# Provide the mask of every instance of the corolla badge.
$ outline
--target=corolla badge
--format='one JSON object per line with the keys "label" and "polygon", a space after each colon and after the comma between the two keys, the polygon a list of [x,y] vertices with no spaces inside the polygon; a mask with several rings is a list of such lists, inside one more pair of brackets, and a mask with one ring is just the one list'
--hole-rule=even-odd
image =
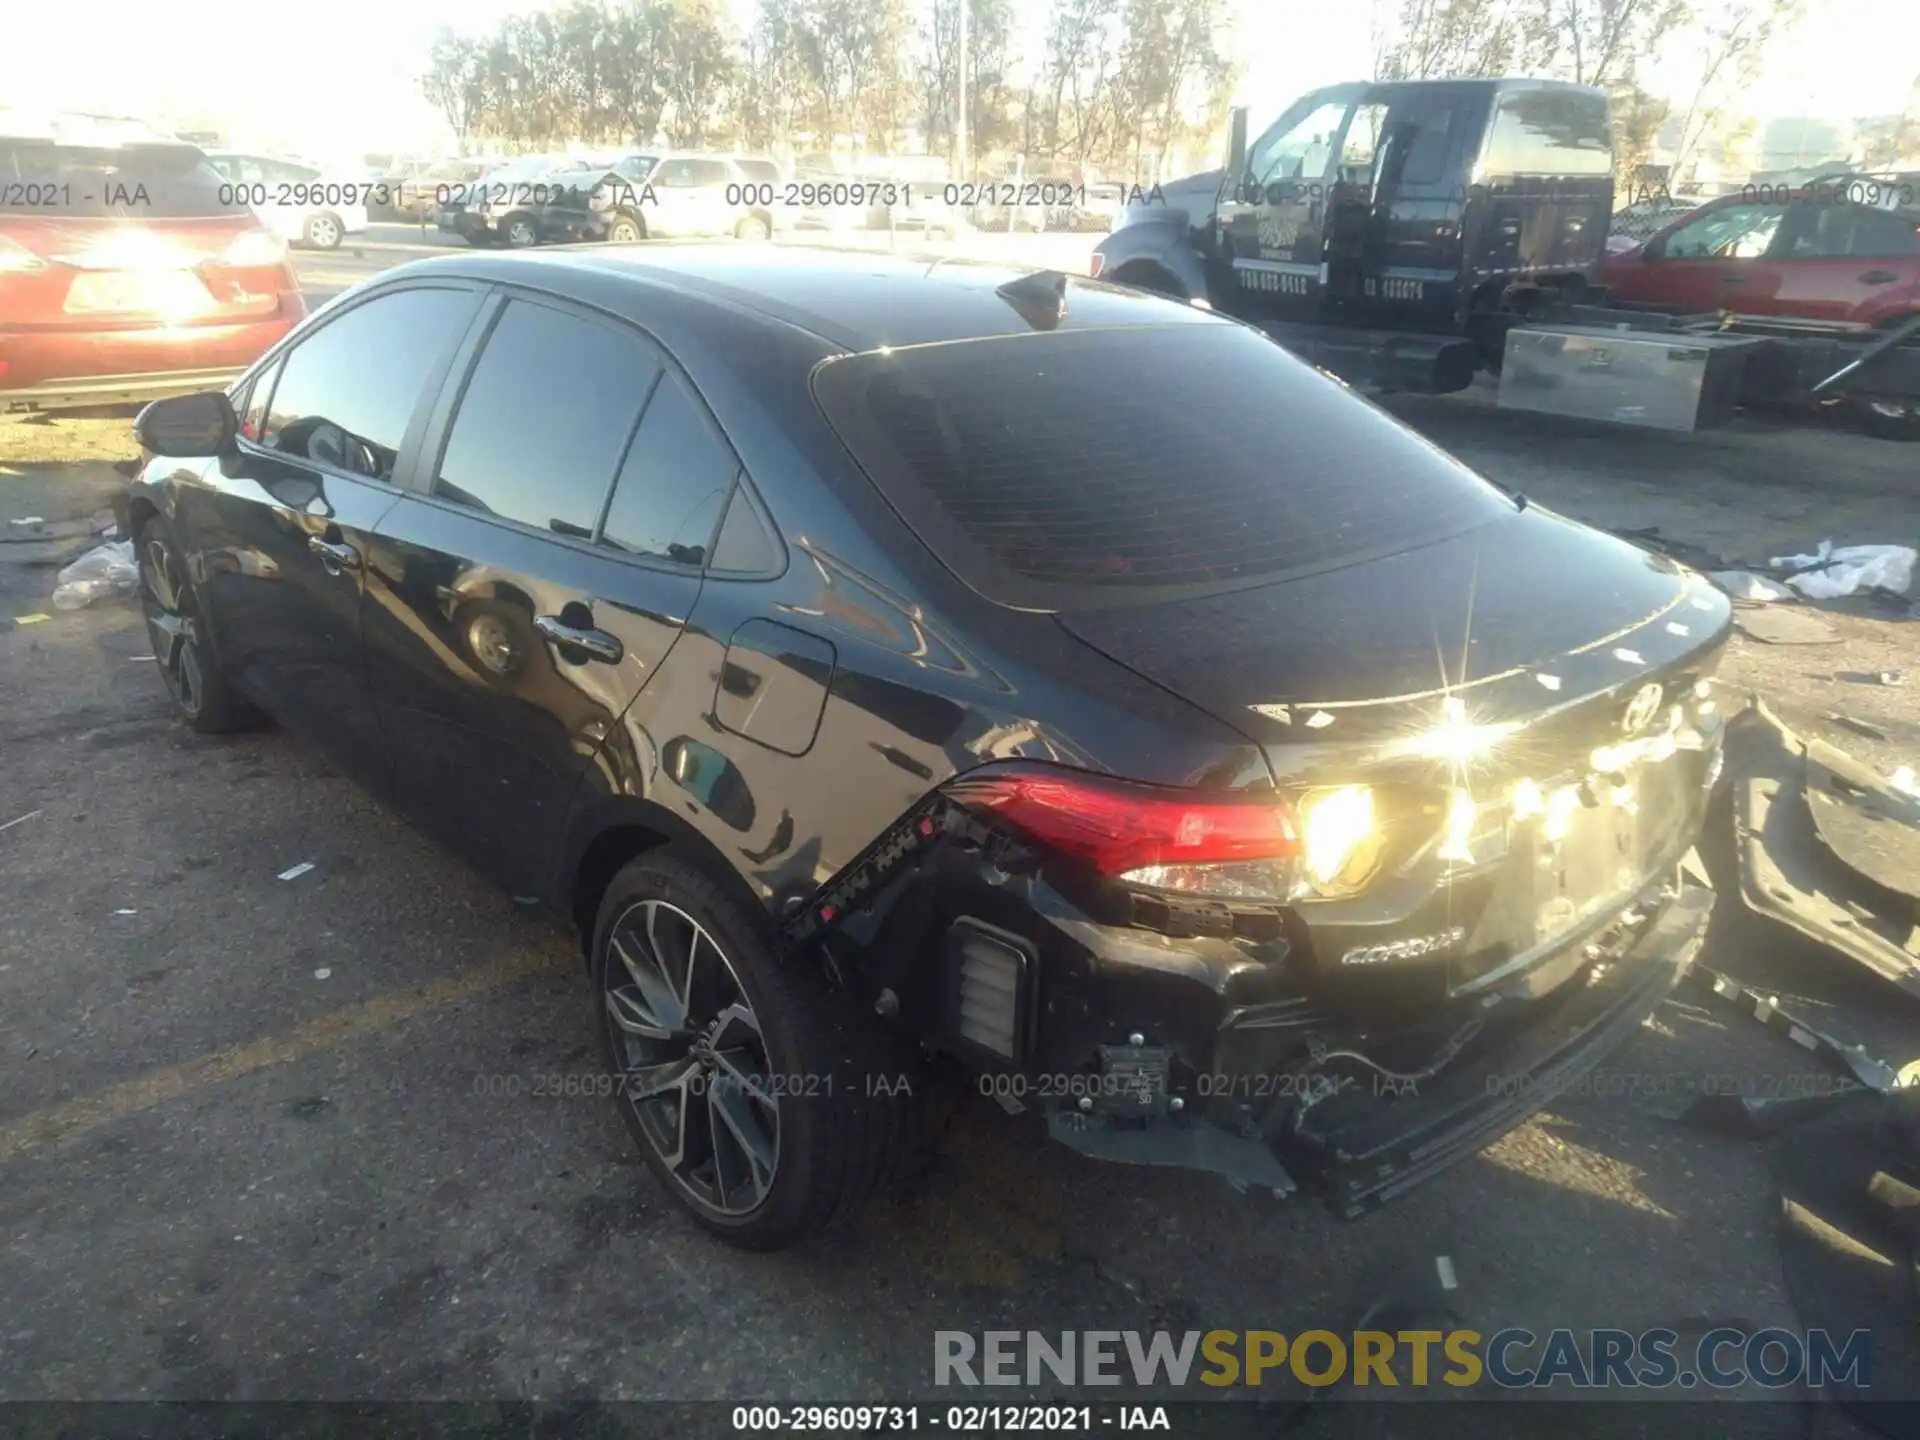
{"label": "corolla badge", "polygon": [[1636,734],[1646,728],[1659,712],[1664,695],[1663,688],[1658,682],[1649,682],[1638,690],[1626,708],[1621,721],[1623,731],[1629,735]]}

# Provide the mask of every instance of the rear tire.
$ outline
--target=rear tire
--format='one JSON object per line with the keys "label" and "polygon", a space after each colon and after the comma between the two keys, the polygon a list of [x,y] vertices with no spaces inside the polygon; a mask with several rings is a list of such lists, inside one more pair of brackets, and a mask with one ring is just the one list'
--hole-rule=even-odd
{"label": "rear tire", "polygon": [[771,227],[763,217],[750,215],[740,220],[736,226],[734,233],[737,239],[763,242],[771,238]]}
{"label": "rear tire", "polygon": [[849,1221],[891,1175],[904,1148],[910,1108],[900,1046],[828,982],[812,961],[783,953],[768,917],[688,853],[670,848],[643,853],[614,876],[598,910],[591,954],[596,1023],[622,1115],[646,1163],[670,1195],[705,1229],[742,1248],[763,1251],[785,1248]]}
{"label": "rear tire", "polygon": [[535,224],[531,218],[521,217],[512,217],[503,232],[504,242],[509,248],[530,248],[538,243],[538,236]]}
{"label": "rear tire", "polygon": [[201,608],[170,528],[162,517],[153,514],[139,526],[134,540],[140,575],[139,598],[156,659],[176,710],[191,729],[212,736],[257,728],[267,721],[259,710],[236,694],[207,639]]}

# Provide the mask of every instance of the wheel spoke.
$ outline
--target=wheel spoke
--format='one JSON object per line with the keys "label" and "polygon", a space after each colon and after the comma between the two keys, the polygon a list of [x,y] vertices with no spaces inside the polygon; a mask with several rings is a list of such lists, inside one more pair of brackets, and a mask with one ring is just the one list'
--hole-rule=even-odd
{"label": "wheel spoke", "polygon": [[691,1058],[684,1056],[661,1064],[637,1066],[626,1071],[622,1078],[624,1092],[633,1102],[646,1102],[662,1098],[672,1091],[679,1091],[681,1103],[685,1103],[688,1079],[697,1066]]}
{"label": "wheel spoke", "polygon": [[710,1131],[713,1142],[715,1185],[723,1204],[730,1204],[742,1184],[751,1187],[751,1203],[758,1204],[770,1187],[776,1161],[776,1146],[742,1092],[732,1084],[722,1080],[709,1086],[707,1096]]}
{"label": "wheel spoke", "polygon": [[716,1049],[711,1054],[717,1073],[714,1078],[714,1083],[736,1091],[749,1098],[772,1114],[777,1112],[777,1099],[768,1088],[753,1058],[745,1050],[725,1051]]}
{"label": "wheel spoke", "polygon": [[633,985],[621,988],[632,992],[634,1019],[660,1033],[649,1038],[665,1039],[685,1032],[687,1013],[653,944],[650,925],[645,947],[629,944],[616,932],[610,943]]}
{"label": "wheel spoke", "polygon": [[624,1033],[642,1039],[660,1042],[672,1040],[677,1036],[674,1030],[660,1023],[637,986],[628,986],[607,992],[606,999],[608,1011],[614,1024]]}

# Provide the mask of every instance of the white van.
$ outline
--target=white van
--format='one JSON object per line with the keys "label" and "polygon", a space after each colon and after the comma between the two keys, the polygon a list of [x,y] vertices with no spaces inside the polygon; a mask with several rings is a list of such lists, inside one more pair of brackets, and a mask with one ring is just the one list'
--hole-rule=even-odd
{"label": "white van", "polygon": [[250,205],[263,221],[291,243],[326,250],[336,249],[348,235],[364,233],[368,225],[367,182],[328,179],[320,169],[305,162],[242,152],[211,150],[206,152],[213,167],[235,187],[236,198]]}

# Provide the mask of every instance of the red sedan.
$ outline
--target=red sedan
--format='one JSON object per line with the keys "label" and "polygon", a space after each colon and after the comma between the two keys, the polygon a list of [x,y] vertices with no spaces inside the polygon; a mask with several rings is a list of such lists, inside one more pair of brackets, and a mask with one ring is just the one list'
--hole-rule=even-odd
{"label": "red sedan", "polygon": [[0,134],[0,411],[130,402],[225,386],[307,314],[283,240],[266,228],[192,145],[161,140],[125,143],[56,129],[25,136]]}
{"label": "red sedan", "polygon": [[1881,326],[1920,311],[1920,210],[1910,205],[1874,205],[1852,198],[1853,186],[1835,185],[1831,194],[1817,187],[1769,198],[1770,187],[1748,187],[1748,192],[1711,202],[1672,221],[1641,246],[1608,257],[1603,278],[1621,300],[1683,312],[1723,312],[1769,318],[1797,318],[1848,328]]}

